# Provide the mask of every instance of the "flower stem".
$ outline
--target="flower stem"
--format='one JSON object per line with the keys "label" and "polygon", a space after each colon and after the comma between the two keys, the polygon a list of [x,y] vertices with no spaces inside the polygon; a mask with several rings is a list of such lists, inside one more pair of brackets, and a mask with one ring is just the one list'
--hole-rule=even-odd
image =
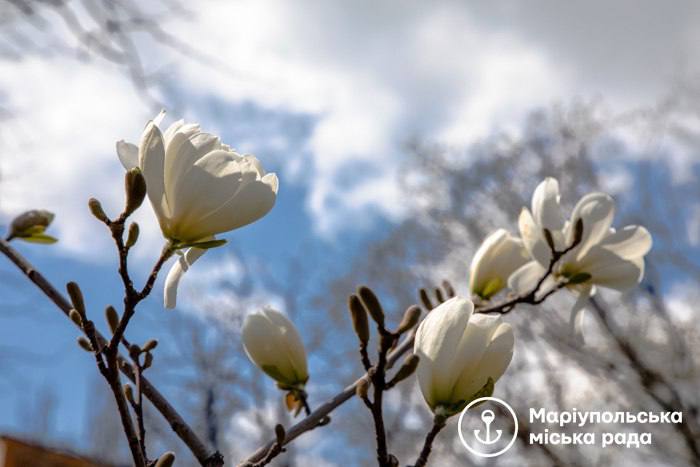
{"label": "flower stem", "polygon": [[427,464],[428,458],[431,452],[432,445],[439,432],[445,427],[446,421],[445,417],[437,415],[434,418],[432,429],[428,432],[422,449],[419,456],[414,465],[414,467],[423,467]]}

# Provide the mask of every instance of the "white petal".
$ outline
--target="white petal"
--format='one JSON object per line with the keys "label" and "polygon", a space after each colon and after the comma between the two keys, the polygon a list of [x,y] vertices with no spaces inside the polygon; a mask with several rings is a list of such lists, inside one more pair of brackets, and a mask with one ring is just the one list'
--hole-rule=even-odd
{"label": "white petal", "polygon": [[569,243],[573,241],[575,226],[579,218],[583,220],[583,233],[581,241],[575,250],[577,258],[583,257],[593,245],[600,243],[608,234],[613,220],[615,209],[614,202],[610,196],[604,193],[591,193],[584,196],[577,204],[572,214],[569,226],[568,239]]}
{"label": "white petal", "polygon": [[457,376],[450,395],[449,402],[455,404],[474,394],[465,394],[470,386],[472,381],[477,375],[475,374],[481,360],[496,330],[501,322],[500,315],[473,314],[463,335],[458,348],[454,352],[453,360],[450,371]]}
{"label": "white petal", "polygon": [[153,122],[149,122],[142,136],[139,149],[139,164],[146,182],[148,196],[164,232],[168,229],[169,214],[168,205],[165,197],[164,176],[164,160],[165,154],[163,138],[159,129]]}
{"label": "white petal", "polygon": [[163,137],[165,142],[167,146],[176,132],[184,125],[184,120],[180,119],[180,120],[173,122],[163,133]]}
{"label": "white petal", "polygon": [[275,369],[270,375],[284,383],[291,384],[305,383],[308,378],[305,349],[298,332],[292,322],[281,313],[271,309],[266,309],[260,312],[251,314],[246,318],[242,330],[242,338],[246,353],[253,363],[265,370],[267,366]]}
{"label": "white petal", "polygon": [[[253,156],[241,156],[231,151],[217,150],[207,154],[198,160],[187,173],[182,176],[175,190],[177,197],[175,201],[178,212],[177,216],[173,216],[173,230],[177,238],[181,240],[196,239],[198,235],[222,232],[244,225],[264,215],[273,206],[275,197],[271,186],[259,179],[258,162]],[[261,213],[257,203],[261,201],[267,210]],[[258,216],[251,219],[250,210]],[[276,183],[268,178],[276,189]],[[249,207],[242,204],[252,202]]]}
{"label": "white petal", "polygon": [[210,152],[220,149],[221,143],[219,138],[211,134],[198,132],[190,132],[183,130],[175,133],[166,148],[164,170],[166,196],[171,207],[172,218],[182,217],[183,204],[187,203],[186,199],[183,203],[183,197],[186,196],[187,190],[183,190],[182,182],[186,177],[187,173],[193,168],[195,163]]}
{"label": "white petal", "polygon": [[621,257],[601,246],[597,245],[590,250],[589,252],[576,266],[578,270],[589,273],[592,277],[591,282],[598,285],[622,291],[626,290],[636,285],[642,280],[644,272],[644,261],[642,257],[630,259],[625,259]]}
{"label": "white petal", "polygon": [[513,329],[509,323],[501,322],[493,334],[489,345],[483,356],[477,371],[482,372],[496,381],[502,376],[512,359],[514,348],[515,339]]}
{"label": "white petal", "polygon": [[571,311],[570,322],[570,328],[572,336],[579,344],[584,344],[583,322],[585,307],[588,303],[593,291],[591,286],[586,286],[579,291],[577,298]]}
{"label": "white petal", "polygon": [[156,126],[160,126],[166,114],[166,113],[165,109],[161,109],[159,113],[157,115],[153,120],[153,122]]}
{"label": "white petal", "polygon": [[417,375],[421,390],[427,403],[432,407],[438,402],[449,398],[455,381],[459,375],[453,374],[451,366],[457,349],[473,311],[473,305],[470,300],[460,297],[455,297],[448,300],[431,311],[418,328],[414,345],[414,352],[420,358],[417,370]]}
{"label": "white petal", "polygon": [[544,274],[545,274],[546,270],[542,265],[535,261],[531,261],[517,270],[509,277],[508,284],[509,288],[519,294],[527,293],[533,289]]}
{"label": "white petal", "polygon": [[[244,178],[234,193],[228,195],[228,199],[212,210],[208,211],[215,203],[214,199],[221,200],[227,195],[223,190],[217,193],[212,190],[212,198],[207,201],[196,198],[191,201],[199,205],[191,208],[192,215],[186,217],[183,221],[190,230],[189,235],[193,236],[205,234],[225,232],[236,229],[249,224],[259,219],[268,213],[274,205],[278,188],[278,179],[275,173],[266,174],[262,179],[251,179],[251,172],[244,172]],[[199,217],[195,216],[199,212]]]}
{"label": "white petal", "polygon": [[[514,335],[511,325],[498,320],[490,338],[490,341],[484,351],[478,364],[470,374],[463,374],[459,381],[455,390],[455,398],[464,400],[472,396],[484,386],[490,377],[496,382],[502,376],[512,359],[514,347]],[[480,315],[476,314],[472,320]]]}
{"label": "white petal", "polygon": [[642,257],[648,253],[652,246],[652,237],[645,227],[637,226],[628,226],[606,237],[600,245],[608,250],[625,259],[633,259]]}
{"label": "white petal", "polygon": [[202,256],[206,251],[205,249],[193,248],[189,248],[184,255],[179,257],[177,261],[172,266],[166,278],[164,289],[164,304],[166,308],[171,309],[176,306],[177,290],[181,279],[184,274],[194,262]]}
{"label": "white petal", "polygon": [[561,230],[564,224],[564,219],[561,212],[560,203],[559,185],[556,179],[549,177],[538,185],[533,195],[532,204],[532,214],[535,221],[541,228],[546,228],[552,231]]}
{"label": "white petal", "polygon": [[305,349],[300,335],[297,329],[291,321],[286,316],[281,313],[271,309],[264,310],[264,312],[270,321],[277,326],[280,332],[282,349],[280,350],[287,361],[294,374],[296,379],[304,382],[308,379],[307,360]]}
{"label": "white petal", "polygon": [[283,370],[279,368],[280,364],[278,358],[281,352],[278,345],[279,339],[279,333],[275,326],[274,327],[265,313],[254,313],[247,316],[243,324],[241,337],[246,353],[251,361],[263,370],[267,366],[274,367],[280,375]]}
{"label": "white petal", "polygon": [[544,237],[543,229],[534,220],[530,212],[527,208],[523,208],[519,217],[519,228],[523,243],[530,256],[544,266],[548,266],[551,256],[551,251]]}
{"label": "white petal", "polygon": [[123,140],[121,140],[116,143],[116,148],[119,159],[122,164],[127,171],[135,167],[139,167],[138,152],[138,147],[131,143],[126,142]]}
{"label": "white petal", "polygon": [[[484,298],[490,298],[483,295],[484,289],[495,280],[501,283],[501,287],[505,287],[509,276],[530,259],[521,239],[512,236],[503,229],[499,229],[486,238],[475,254],[470,267],[470,288],[471,292]],[[499,290],[492,290],[491,296]]]}

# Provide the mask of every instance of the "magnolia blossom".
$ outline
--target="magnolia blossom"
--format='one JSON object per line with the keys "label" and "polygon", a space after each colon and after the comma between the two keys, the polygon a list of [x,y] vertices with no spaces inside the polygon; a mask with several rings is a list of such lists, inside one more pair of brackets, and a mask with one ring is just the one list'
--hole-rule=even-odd
{"label": "magnolia blossom", "polygon": [[502,376],[511,361],[514,344],[514,335],[510,325],[502,321],[500,315],[473,314],[474,306],[470,300],[460,297],[454,297],[432,310],[418,328],[415,339],[414,352],[420,358],[417,370],[417,376],[422,393],[427,403],[434,412],[446,415],[451,415],[459,411],[472,400],[482,395],[490,395],[489,380],[495,382]]}
{"label": "magnolia blossom", "polygon": [[522,241],[503,229],[499,229],[486,238],[476,252],[473,258],[470,269],[470,289],[471,293],[483,299],[488,300],[506,286],[509,276],[520,267],[529,261],[529,258]]}
{"label": "magnolia blossom", "polygon": [[532,201],[532,212],[523,207],[519,220],[520,231],[524,244],[532,259],[510,277],[509,286],[520,292],[530,290],[545,273],[551,258],[551,250],[544,235],[544,229],[549,229],[555,248],[559,251],[563,251],[574,242],[576,235],[576,226],[580,219],[583,228],[579,243],[568,253],[558,261],[553,272],[554,281],[564,281],[567,287],[579,295],[572,313],[571,324],[577,335],[581,337],[582,315],[583,307],[598,286],[624,291],[639,283],[644,276],[644,257],[652,247],[652,238],[647,230],[640,226],[629,226],[617,231],[611,227],[615,209],[614,202],[608,194],[596,192],[585,195],[576,205],[569,220],[565,221],[561,211],[558,181],[548,177],[535,190]]}
{"label": "magnolia blossom", "polygon": [[[257,220],[269,212],[275,202],[278,189],[278,179],[274,173],[266,174],[260,162],[253,156],[239,154],[220,141],[219,137],[201,131],[199,124],[186,124],[181,120],[173,123],[163,133],[158,126],[164,115],[162,111],[157,118],[147,124],[138,147],[123,141],[117,142],[117,152],[122,163],[127,170],[138,166],[145,177],[148,196],[159,222],[163,234],[175,248],[190,247],[173,266],[166,279],[165,296],[165,307],[170,308],[175,307],[177,286],[182,275],[204,252],[204,248],[218,234],[239,228]],[[198,244],[203,248],[198,248],[191,246]]]}
{"label": "magnolia blossom", "polygon": [[279,386],[285,389],[301,389],[309,378],[305,350],[299,334],[292,322],[280,312],[269,308],[250,315],[245,319],[242,330],[242,338],[245,350],[250,360],[267,374],[278,382]]}

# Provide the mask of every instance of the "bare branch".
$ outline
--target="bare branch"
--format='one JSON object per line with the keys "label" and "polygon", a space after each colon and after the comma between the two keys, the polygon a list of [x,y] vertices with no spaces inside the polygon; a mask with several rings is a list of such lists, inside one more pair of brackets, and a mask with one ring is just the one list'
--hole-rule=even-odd
{"label": "bare branch", "polygon": [[435,415],[433,425],[431,429],[428,433],[425,440],[421,451],[419,456],[414,465],[414,467],[423,467],[427,464],[428,458],[431,452],[432,445],[439,432],[445,427],[446,421],[443,417]]}
{"label": "bare branch", "polygon": [[[224,465],[222,456],[217,452],[211,452],[195,433],[178,412],[148,379],[144,377],[141,381],[143,394],[154,406],[168,422],[173,430],[199,461],[202,466],[209,467],[219,467]],[[28,261],[4,239],[0,239],[0,252],[6,256],[32,282],[68,317],[72,307],[68,300]],[[136,376],[129,362],[122,355],[117,355],[120,371],[132,381],[136,382]],[[107,339],[95,330],[96,339],[107,343]]]}

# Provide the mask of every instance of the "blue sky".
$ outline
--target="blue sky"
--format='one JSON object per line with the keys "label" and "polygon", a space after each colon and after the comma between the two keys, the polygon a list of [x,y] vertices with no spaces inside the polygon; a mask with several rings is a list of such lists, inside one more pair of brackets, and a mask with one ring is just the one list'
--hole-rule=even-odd
{"label": "blue sky", "polygon": [[[180,118],[197,122],[237,149],[254,154],[281,179],[276,207],[262,221],[225,236],[232,242],[228,250],[209,254],[184,278],[180,312],[198,313],[196,304],[187,298],[188,289],[237,274],[225,265],[238,256],[273,271],[283,271],[292,259],[319,275],[342,271],[363,241],[380,237],[404,218],[412,201],[401,197],[396,173],[404,158],[401,145],[415,136],[462,148],[496,131],[517,131],[531,110],[577,99],[602,101],[605,108],[616,113],[652,105],[664,96],[676,78],[698,69],[698,6],[693,2],[678,2],[672,7],[655,2],[533,2],[528,5],[512,1],[486,2],[306,2],[303,8],[285,1],[202,1],[192,5],[195,14],[163,19],[163,27],[193,47],[216,59],[214,67],[143,37],[137,42],[149,71],[161,71],[165,78],[150,90],[168,109],[168,122]],[[74,279],[82,285],[95,316],[107,305],[120,301],[114,254],[106,231],[87,213],[86,200],[96,195],[112,213],[121,205],[122,170],[113,147],[118,139],[137,140],[144,123],[156,113],[153,108],[115,66],[100,59],[84,60],[72,55],[30,53],[18,60],[0,56],[0,105],[12,113],[0,130],[0,220],[4,225],[16,214],[30,208],[48,208],[58,215],[53,231],[61,240],[56,246],[17,245],[57,286]],[[93,363],[75,347],[76,330],[8,265],[0,263],[0,292],[4,296],[0,318],[0,349],[11,348],[37,354],[37,363],[29,372],[22,357],[14,361],[5,349],[0,356],[4,376],[15,372],[27,381],[27,391],[0,384],[0,432],[22,430],[23,408],[36,389],[51,384],[58,396],[57,430],[61,437],[76,439],[81,433],[87,402],[85,382],[94,377]],[[622,133],[618,140],[628,147],[611,166],[609,180],[619,182],[620,192],[630,188],[624,173],[641,161],[668,160],[672,177],[681,177],[697,160],[696,153],[674,143],[665,152],[640,150],[649,143],[638,134]],[[136,216],[144,233],[135,254],[135,271],[143,277],[162,242],[149,206]],[[145,323],[167,319],[159,286],[139,312]],[[71,47],[75,40],[54,17],[50,28]],[[270,299],[262,288],[251,308]]]}

